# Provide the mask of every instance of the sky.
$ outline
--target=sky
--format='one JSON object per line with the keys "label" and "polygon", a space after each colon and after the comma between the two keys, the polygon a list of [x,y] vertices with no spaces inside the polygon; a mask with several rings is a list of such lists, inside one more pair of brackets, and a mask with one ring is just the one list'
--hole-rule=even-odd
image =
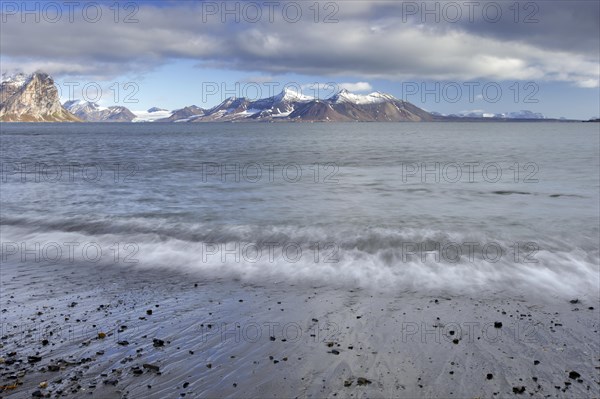
{"label": "sky", "polygon": [[527,110],[558,118],[588,119],[600,115],[600,1],[571,1],[264,1],[79,1],[0,1],[0,70],[4,73],[43,71],[54,77],[63,100],[86,99],[104,106],[123,105],[133,110],[143,110],[155,106],[171,110],[191,105],[209,108],[231,96],[255,99],[277,94],[285,87],[321,98],[327,98],[344,88],[357,93],[386,92],[428,110],[448,114],[473,111],[493,113]]}

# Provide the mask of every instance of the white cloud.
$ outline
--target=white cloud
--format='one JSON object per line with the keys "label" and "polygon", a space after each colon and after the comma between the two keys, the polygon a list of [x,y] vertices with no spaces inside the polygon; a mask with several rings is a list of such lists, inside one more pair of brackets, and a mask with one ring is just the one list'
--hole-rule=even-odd
{"label": "white cloud", "polygon": [[[397,6],[375,2],[339,2],[338,24],[316,23],[307,17],[298,23],[290,23],[279,18],[274,22],[228,24],[215,17],[204,23],[197,4],[175,2],[173,6],[160,8],[141,4],[135,24],[115,24],[112,18],[103,18],[99,23],[89,23],[77,18],[73,24],[65,20],[55,24],[43,23],[21,23],[17,18],[3,23],[0,38],[2,64],[30,69],[44,69],[56,75],[76,75],[111,78],[123,74],[144,72],[175,59],[194,59],[202,65],[276,76],[289,73],[331,77],[352,76],[362,81],[342,85],[352,91],[369,91],[371,79],[408,80],[537,80],[570,82],[578,87],[599,87],[598,50],[588,51],[564,46],[560,49],[548,47],[545,43],[560,42],[546,37],[555,34],[557,38],[577,28],[578,21],[551,30],[544,24],[531,25],[543,34],[507,38],[508,32],[493,30],[501,25],[487,24],[484,29],[466,29],[459,25],[415,25],[402,20],[392,12]],[[598,34],[597,23],[589,35]],[[378,7],[385,7],[386,13],[378,12]]]}
{"label": "white cloud", "polygon": [[339,85],[340,89],[344,89],[348,90],[352,92],[365,92],[374,90],[370,83],[366,82],[357,82],[355,83],[340,83]]}

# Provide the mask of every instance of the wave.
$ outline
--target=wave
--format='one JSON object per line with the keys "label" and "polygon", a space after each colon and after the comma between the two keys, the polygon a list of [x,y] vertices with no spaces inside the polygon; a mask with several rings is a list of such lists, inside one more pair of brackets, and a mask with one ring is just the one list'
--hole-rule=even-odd
{"label": "wave", "polygon": [[[488,236],[480,232],[463,233],[438,231],[431,229],[394,229],[388,228],[336,229],[314,226],[211,226],[138,220],[126,222],[94,221],[76,224],[75,220],[47,222],[35,225],[38,221],[13,219],[3,220],[1,235],[3,262],[15,263],[32,261],[79,264],[97,267],[115,264],[138,269],[159,268],[174,271],[198,273],[201,277],[238,279],[256,283],[301,283],[391,291],[420,290],[434,290],[459,293],[472,293],[484,290],[521,293],[536,291],[541,294],[568,296],[597,295],[600,285],[597,276],[600,271],[598,249],[564,245],[558,249],[555,242],[535,243],[537,248],[524,241],[511,242],[505,238]],[[73,255],[67,259],[66,252],[74,248]],[[25,248],[30,254],[23,259]],[[103,256],[95,257],[99,249]],[[69,247],[64,243],[78,243]],[[37,251],[38,258],[30,253]]]}

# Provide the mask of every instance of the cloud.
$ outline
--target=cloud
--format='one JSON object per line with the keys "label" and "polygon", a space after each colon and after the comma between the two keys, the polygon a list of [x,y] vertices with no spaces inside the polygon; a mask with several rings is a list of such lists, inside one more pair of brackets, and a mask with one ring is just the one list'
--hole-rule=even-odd
{"label": "cloud", "polygon": [[[348,84],[348,88],[369,90],[365,81],[373,79],[404,80],[524,80],[569,82],[579,87],[599,87],[598,2],[585,1],[574,5],[568,2],[530,2],[538,7],[534,15],[537,23],[523,23],[532,11],[519,2],[519,16],[514,16],[506,5],[502,19],[493,23],[487,20],[481,10],[490,2],[481,1],[471,21],[466,17],[451,23],[446,16],[437,22],[421,10],[415,14],[406,7],[412,3],[422,7],[423,2],[373,2],[351,1],[334,3],[339,9],[321,10],[318,24],[307,5],[300,21],[293,23],[278,11],[272,21],[265,17],[254,23],[247,22],[247,14],[239,24],[230,16],[225,24],[221,15],[208,15],[198,2],[177,2],[154,5],[141,4],[135,17],[139,23],[114,23],[112,10],[104,9],[105,18],[93,24],[76,17],[72,23],[65,18],[56,23],[21,22],[17,15],[2,23],[1,45],[3,66],[42,69],[59,76],[81,76],[110,79],[123,74],[144,73],[173,60],[186,59],[196,60],[201,66],[236,70],[266,76],[275,76],[290,73],[336,78],[352,76],[362,81]],[[333,12],[337,23],[323,23],[323,19]],[[441,11],[451,3],[443,1],[438,3]]]}
{"label": "cloud", "polygon": [[340,89],[345,89],[352,92],[365,92],[374,90],[370,83],[366,82],[358,82],[354,83],[340,83],[339,85]]}

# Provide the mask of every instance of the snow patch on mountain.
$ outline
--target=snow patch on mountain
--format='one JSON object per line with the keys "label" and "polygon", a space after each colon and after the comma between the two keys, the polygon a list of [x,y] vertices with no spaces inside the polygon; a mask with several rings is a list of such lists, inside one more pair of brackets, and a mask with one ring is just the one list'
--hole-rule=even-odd
{"label": "snow patch on mountain", "polygon": [[381,103],[389,101],[394,101],[398,99],[388,94],[383,93],[379,92],[374,92],[367,95],[354,94],[345,89],[344,89],[329,99],[333,103],[338,103],[366,104],[372,104]]}
{"label": "snow patch on mountain", "polygon": [[173,112],[171,111],[155,107],[145,111],[131,111],[137,117],[131,121],[133,122],[154,122],[160,119],[167,118],[171,116]]}
{"label": "snow patch on mountain", "polygon": [[278,101],[295,102],[306,102],[313,101],[315,97],[308,96],[298,92],[293,89],[289,88],[284,88],[282,92],[275,96],[275,101],[280,102]]}
{"label": "snow patch on mountain", "polygon": [[29,75],[22,73],[10,74],[6,72],[2,73],[0,83],[3,84],[7,84],[12,86],[16,88],[20,88],[30,81],[33,75]]}

